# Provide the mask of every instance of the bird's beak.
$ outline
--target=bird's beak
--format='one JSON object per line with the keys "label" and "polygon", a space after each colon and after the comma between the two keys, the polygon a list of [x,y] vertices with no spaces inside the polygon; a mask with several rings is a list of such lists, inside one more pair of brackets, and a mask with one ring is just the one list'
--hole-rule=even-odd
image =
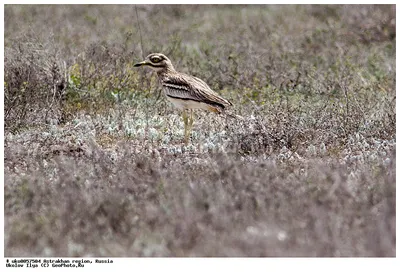
{"label": "bird's beak", "polygon": [[134,67],[140,67],[138,66],[148,65],[148,63],[146,61],[142,61],[142,62],[134,64]]}

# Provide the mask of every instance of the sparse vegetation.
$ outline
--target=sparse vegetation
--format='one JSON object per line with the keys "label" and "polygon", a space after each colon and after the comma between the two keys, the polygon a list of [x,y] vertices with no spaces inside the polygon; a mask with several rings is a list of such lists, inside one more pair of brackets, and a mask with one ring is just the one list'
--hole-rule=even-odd
{"label": "sparse vegetation", "polygon": [[[5,256],[395,256],[395,189],[396,142],[395,77],[395,5],[264,5],[143,5],[137,7],[144,49],[142,54],[135,6],[107,5],[5,5],[5,118]],[[135,70],[132,64],[151,52],[165,52],[177,69],[202,78],[214,89],[235,104],[230,112],[244,117],[240,119],[198,111],[189,146],[183,144],[183,124],[178,112],[166,102],[160,93],[156,77],[148,70]]]}

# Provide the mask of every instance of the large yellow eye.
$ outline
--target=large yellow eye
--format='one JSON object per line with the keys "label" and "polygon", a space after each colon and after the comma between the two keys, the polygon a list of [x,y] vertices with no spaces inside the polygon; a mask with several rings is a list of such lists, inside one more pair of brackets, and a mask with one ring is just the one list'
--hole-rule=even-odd
{"label": "large yellow eye", "polygon": [[161,58],[157,56],[155,56],[150,59],[152,63],[157,63],[161,61]]}

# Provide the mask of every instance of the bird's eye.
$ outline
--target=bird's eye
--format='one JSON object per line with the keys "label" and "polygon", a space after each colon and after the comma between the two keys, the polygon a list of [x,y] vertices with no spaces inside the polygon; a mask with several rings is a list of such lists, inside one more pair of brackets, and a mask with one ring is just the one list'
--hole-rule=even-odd
{"label": "bird's eye", "polygon": [[161,58],[157,57],[152,57],[150,60],[152,61],[150,62],[157,63],[161,61]]}

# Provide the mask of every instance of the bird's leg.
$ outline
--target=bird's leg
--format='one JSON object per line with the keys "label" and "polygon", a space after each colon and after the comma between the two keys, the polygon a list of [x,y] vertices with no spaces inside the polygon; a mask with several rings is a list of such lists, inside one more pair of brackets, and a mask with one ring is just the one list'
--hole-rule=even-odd
{"label": "bird's leg", "polygon": [[194,110],[190,109],[190,117],[188,114],[187,119],[187,128],[185,132],[186,132],[185,135],[185,142],[187,146],[188,143],[188,139],[189,141],[190,136],[193,126],[194,121],[193,116],[193,111]]}
{"label": "bird's leg", "polygon": [[191,131],[193,127],[194,119],[194,112],[191,108],[190,113],[190,118],[188,122],[189,122],[189,131]]}
{"label": "bird's leg", "polygon": [[188,145],[188,141],[189,137],[188,130],[188,120],[189,120],[185,109],[184,108],[182,115],[184,123],[184,131],[185,141],[185,145]]}

